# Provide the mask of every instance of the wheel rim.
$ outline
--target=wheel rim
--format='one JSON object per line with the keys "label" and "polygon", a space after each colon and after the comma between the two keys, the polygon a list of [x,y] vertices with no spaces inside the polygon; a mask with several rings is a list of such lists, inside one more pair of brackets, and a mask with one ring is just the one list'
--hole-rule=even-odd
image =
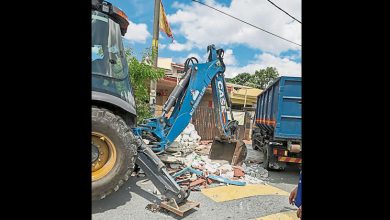
{"label": "wheel rim", "polygon": [[96,181],[102,178],[108,174],[113,168],[115,164],[116,160],[116,150],[115,146],[111,140],[106,136],[100,133],[96,132],[92,132],[92,145],[96,146],[98,148],[99,154],[97,159],[93,162],[92,163],[92,181]]}

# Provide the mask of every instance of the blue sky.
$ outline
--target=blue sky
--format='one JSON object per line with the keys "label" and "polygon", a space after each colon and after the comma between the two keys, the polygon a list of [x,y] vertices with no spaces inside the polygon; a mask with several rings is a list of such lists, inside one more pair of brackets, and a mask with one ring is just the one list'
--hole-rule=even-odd
{"label": "blue sky", "polygon": [[[232,77],[242,72],[254,73],[257,69],[273,66],[277,68],[280,75],[301,76],[301,47],[291,44],[231,18],[190,0],[162,0],[174,37],[174,42],[160,31],[159,46],[159,57],[171,57],[175,63],[181,63],[190,56],[194,56],[205,62],[206,46],[212,44],[225,50],[225,62],[227,66],[226,73],[227,77]],[[253,24],[297,43],[301,44],[301,25],[276,8],[265,0],[200,0],[207,4],[247,21]],[[154,0],[108,0],[121,9],[127,14],[130,21],[128,32],[124,38],[125,47],[131,47],[139,58],[146,47],[151,47],[153,30],[153,16]],[[273,2],[291,14],[301,21],[301,0],[274,0]]]}

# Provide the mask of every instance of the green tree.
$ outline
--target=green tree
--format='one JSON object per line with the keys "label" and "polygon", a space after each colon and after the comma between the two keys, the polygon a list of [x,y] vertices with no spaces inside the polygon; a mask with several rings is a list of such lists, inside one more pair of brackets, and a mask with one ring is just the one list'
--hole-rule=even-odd
{"label": "green tree", "polygon": [[226,81],[232,83],[247,86],[256,87],[254,88],[264,89],[268,86],[276,79],[280,76],[279,75],[276,68],[274,67],[268,67],[265,69],[255,70],[255,74],[252,75],[248,73],[241,73],[236,76],[235,77],[230,79],[226,79]]}
{"label": "green tree", "polygon": [[253,85],[257,85],[255,86],[260,89],[264,89],[268,86],[276,79],[279,77],[279,74],[276,68],[274,67],[268,67],[265,69],[256,70],[250,81]]}
{"label": "green tree", "polygon": [[144,51],[141,62],[135,57],[130,49],[126,49],[125,53],[127,58],[129,68],[129,72],[132,88],[133,86],[136,105],[137,115],[137,119],[138,123],[142,123],[143,119],[154,117],[150,112],[149,99],[149,82],[153,79],[157,80],[164,77],[164,71],[161,69],[153,69],[153,63],[147,58],[151,57],[151,51],[149,47]]}
{"label": "green tree", "polygon": [[232,83],[241,85],[245,85],[246,83],[250,82],[250,81],[252,77],[249,73],[241,73],[239,74],[235,77],[230,79],[226,79],[226,81]]}

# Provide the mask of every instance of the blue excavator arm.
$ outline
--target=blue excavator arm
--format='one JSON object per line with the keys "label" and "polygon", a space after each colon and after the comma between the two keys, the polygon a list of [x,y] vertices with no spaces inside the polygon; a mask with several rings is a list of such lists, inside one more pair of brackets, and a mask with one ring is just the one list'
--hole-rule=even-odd
{"label": "blue excavator arm", "polygon": [[[150,140],[149,144],[152,150],[157,153],[162,152],[176,139],[189,123],[194,112],[210,84],[212,85],[213,100],[217,124],[217,126],[220,132],[222,139],[228,139],[235,135],[238,123],[233,118],[231,111],[231,104],[224,76],[225,69],[225,65],[223,61],[223,49],[215,49],[215,45],[210,45],[207,49],[209,54],[207,63],[198,63],[197,58],[189,58],[185,64],[185,74],[180,82],[173,90],[163,107],[163,111],[161,116],[155,118],[147,119],[145,124],[140,125],[132,130],[137,135]],[[166,116],[174,105],[170,118]],[[228,110],[230,112],[232,120],[228,121]]]}

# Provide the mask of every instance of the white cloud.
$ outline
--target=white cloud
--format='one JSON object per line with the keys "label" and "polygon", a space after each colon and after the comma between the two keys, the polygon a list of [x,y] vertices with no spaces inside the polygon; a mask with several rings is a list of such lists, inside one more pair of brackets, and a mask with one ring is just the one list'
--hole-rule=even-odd
{"label": "white cloud", "polygon": [[159,44],[158,48],[161,49],[163,49],[167,47],[167,45],[165,44]]}
{"label": "white cloud", "polygon": [[147,30],[147,25],[143,23],[141,23],[137,24],[130,21],[129,20],[129,25],[126,33],[124,37],[126,39],[133,43],[145,43],[147,38],[151,37],[151,35]]}
{"label": "white cloud", "polygon": [[227,49],[226,51],[225,49],[224,56],[224,60],[223,58],[225,65],[236,65],[237,63],[237,61],[233,53],[233,50],[231,49]]}
{"label": "white cloud", "polygon": [[240,67],[232,65],[227,65],[225,75],[227,78],[231,78],[235,76],[240,73],[246,72],[251,74],[255,74],[255,70],[264,69],[268,67],[276,67],[280,77],[281,76],[296,76],[301,77],[301,64],[293,61],[287,58],[281,58],[268,53],[264,53],[256,56],[255,55],[255,59],[251,61],[248,65]]}
{"label": "white cloud", "polygon": [[[257,29],[197,3],[193,2],[189,4],[176,3],[172,5],[178,9],[175,14],[168,15],[168,22],[178,30],[177,34],[183,35],[187,40],[186,45],[193,45],[199,48],[205,48],[210,44],[214,44],[219,47],[231,44],[243,44],[256,49],[260,49],[263,51],[278,54],[289,49],[296,50],[300,50],[300,47],[270,35]],[[206,0],[206,4],[210,5],[220,10],[253,24],[266,30],[300,44],[301,42],[301,24],[297,22],[291,22],[291,18],[276,8],[267,1],[251,0],[232,0],[230,5],[224,6],[212,0]],[[301,19],[301,0],[280,0],[275,3],[295,17],[299,20]]]}
{"label": "white cloud", "polygon": [[300,52],[297,54],[293,54],[285,56],[282,56],[291,60],[301,59],[301,53]]}
{"label": "white cloud", "polygon": [[178,43],[175,39],[172,44],[171,42],[168,47],[168,49],[169,49],[173,51],[185,51],[183,50],[187,51],[191,50],[193,48],[192,43],[188,42],[183,44],[182,43]]}

